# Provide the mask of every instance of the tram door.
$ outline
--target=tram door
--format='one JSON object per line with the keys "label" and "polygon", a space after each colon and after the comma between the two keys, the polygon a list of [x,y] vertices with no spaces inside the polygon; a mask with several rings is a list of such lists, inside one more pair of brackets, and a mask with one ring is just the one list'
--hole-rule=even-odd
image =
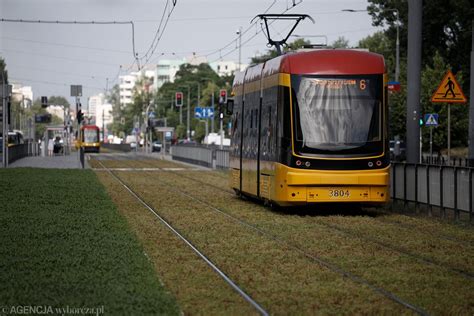
{"label": "tram door", "polygon": [[[259,191],[259,172],[258,168],[259,162],[259,138],[261,106],[261,83],[260,78],[252,82],[245,82],[244,88],[245,98],[245,102],[243,114],[243,126],[242,157],[242,168],[241,172],[242,180],[242,191],[258,197]],[[261,71],[261,65],[258,70]]]}

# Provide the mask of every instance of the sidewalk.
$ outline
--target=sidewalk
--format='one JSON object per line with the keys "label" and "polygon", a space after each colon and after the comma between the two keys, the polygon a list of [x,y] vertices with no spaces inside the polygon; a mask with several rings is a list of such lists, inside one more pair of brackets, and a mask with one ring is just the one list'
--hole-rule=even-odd
{"label": "sidewalk", "polygon": [[[35,168],[58,169],[81,169],[79,158],[77,152],[74,152],[70,155],[61,155],[48,157],[36,156],[27,157],[19,159],[10,164],[9,164],[8,168],[15,168],[30,167]],[[85,163],[85,168],[88,168],[86,161]]]}

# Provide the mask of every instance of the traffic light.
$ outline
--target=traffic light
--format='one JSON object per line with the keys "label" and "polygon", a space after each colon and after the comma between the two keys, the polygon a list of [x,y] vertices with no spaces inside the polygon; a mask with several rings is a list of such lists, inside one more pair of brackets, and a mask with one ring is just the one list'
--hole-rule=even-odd
{"label": "traffic light", "polygon": [[175,95],[175,103],[176,107],[181,107],[183,104],[183,92],[176,92]]}
{"label": "traffic light", "polygon": [[420,118],[419,121],[419,125],[421,128],[424,124],[423,118]]}
{"label": "traffic light", "polygon": [[82,110],[78,110],[77,114],[77,118],[78,124],[82,124],[81,123],[84,119],[84,112],[83,114]]}
{"label": "traffic light", "polygon": [[41,104],[42,108],[44,108],[48,107],[48,98],[46,96],[42,96],[41,99]]}
{"label": "traffic light", "polygon": [[227,101],[227,91],[226,89],[222,89],[220,90],[220,94],[219,103],[221,104],[225,104]]}

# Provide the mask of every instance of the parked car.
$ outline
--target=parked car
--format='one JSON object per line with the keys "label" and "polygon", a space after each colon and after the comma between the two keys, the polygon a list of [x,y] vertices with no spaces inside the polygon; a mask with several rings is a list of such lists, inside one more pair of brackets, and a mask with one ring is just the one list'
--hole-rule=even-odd
{"label": "parked car", "polygon": [[152,151],[155,152],[160,152],[162,147],[162,142],[157,140],[152,143]]}

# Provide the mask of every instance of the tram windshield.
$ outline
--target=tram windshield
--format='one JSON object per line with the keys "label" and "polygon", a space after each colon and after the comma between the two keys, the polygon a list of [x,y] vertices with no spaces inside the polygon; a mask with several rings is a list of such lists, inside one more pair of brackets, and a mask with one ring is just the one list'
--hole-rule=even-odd
{"label": "tram windshield", "polygon": [[99,138],[98,131],[97,129],[84,129],[84,140],[82,140],[86,143],[94,143],[99,142]]}
{"label": "tram windshield", "polygon": [[382,139],[381,76],[333,77],[311,77],[299,77],[293,82],[296,135],[296,141],[302,151],[318,154],[345,153],[365,153],[376,150],[373,143],[380,143]]}

